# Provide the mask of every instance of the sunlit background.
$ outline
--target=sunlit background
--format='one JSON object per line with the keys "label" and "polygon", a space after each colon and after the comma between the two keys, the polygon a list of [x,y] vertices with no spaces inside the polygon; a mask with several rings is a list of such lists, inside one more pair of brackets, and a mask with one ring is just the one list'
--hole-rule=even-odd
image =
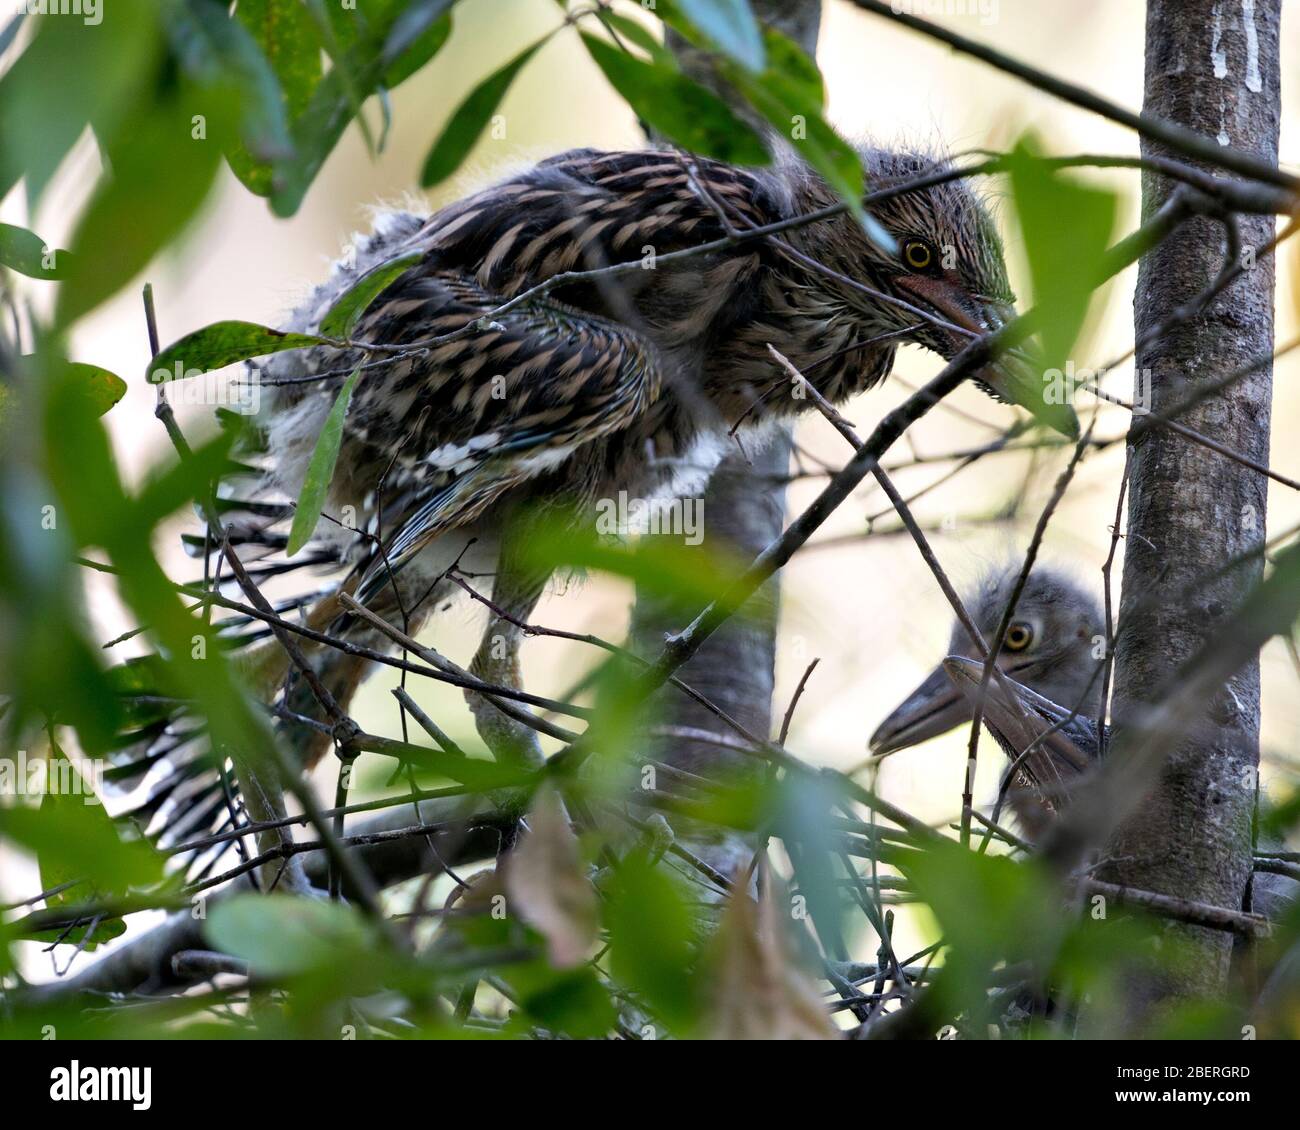
{"label": "sunlit background", "polygon": [[[571,32],[553,39],[516,82],[503,104],[507,137],[481,140],[462,175],[426,202],[411,195],[424,155],[447,117],[472,85],[556,23],[559,9],[549,0],[465,0],[456,7],[454,35],[431,65],[395,93],[385,150],[372,160],[353,125],[292,220],[279,220],[225,170],[212,202],[186,239],[74,333],[72,355],[126,376],[132,389],[108,418],[121,464],[136,478],[171,453],[143,377],[149,357],[138,284],[153,281],[164,343],[219,318],[278,324],[380,204],[435,207],[521,163],[573,147],[630,148],[643,144],[636,120],[607,85]],[[943,654],[951,620],[947,604],[906,536],[862,536],[870,515],[893,527],[883,495],[864,486],[784,572],[776,699],[778,718],[810,659],[821,658],[787,744],[805,759],[846,769],[864,761],[869,732]],[[1137,153],[1135,135],[836,0],[827,0],[818,56],[829,86],[831,119],[851,137],[955,151],[1006,146],[1031,127],[1052,153]],[[1136,108],[1141,104],[1144,6],[1129,0],[999,0],[939,20]],[[994,455],[921,497],[914,506],[944,565],[960,583],[1020,552],[1063,459]],[[1047,533],[1044,556],[1100,589],[1123,457],[1122,444],[1087,458]],[[885,761],[878,788],[890,800],[940,827],[959,814],[966,750],[964,730]],[[964,388],[898,443],[886,466],[977,445],[1006,425],[1012,411]],[[1264,653],[1264,788],[1280,796],[1291,780],[1280,764],[1293,757],[1300,728],[1299,672],[1279,644]],[[634,595],[624,583],[596,579],[545,600],[534,616],[539,623],[621,639]],[[83,138],[36,216],[26,215],[20,192],[2,203],[0,219],[30,227],[60,246],[98,167],[94,147]],[[1132,270],[1105,291],[1076,359],[1081,367],[1099,366],[1126,352],[1131,336]],[[525,685],[537,694],[558,695],[599,658],[588,647],[536,638],[525,645]],[[850,405],[844,413],[865,433],[918,382],[938,371],[938,358],[909,347],[902,352],[895,380]],[[1300,455],[1287,427],[1298,419],[1297,360],[1292,354],[1276,366],[1274,467],[1300,477]],[[356,703],[356,716],[367,731],[396,733],[395,671],[375,672]],[[475,745],[469,713],[456,690],[417,680],[412,693],[452,735]],[[436,618],[426,632],[447,655],[464,663],[477,643],[479,623],[471,607]],[[844,441],[816,417],[799,426],[798,444],[837,466],[847,457]],[[132,627],[106,586],[95,586],[90,610],[105,641]],[[1296,332],[1293,261],[1287,257],[1279,273],[1277,339],[1283,343]],[[1267,524],[1273,533],[1300,522],[1300,499],[1273,483]],[[1298,165],[1297,89],[1284,89],[1282,162]],[[1094,174],[1122,192],[1121,227],[1131,229],[1138,210],[1136,173]],[[976,792],[986,801],[996,789],[1003,758],[992,741],[984,741]],[[907,495],[943,478],[951,463],[899,469],[895,479]],[[927,921],[904,913],[896,946],[902,955],[931,937]],[[176,578],[189,578],[195,568],[177,549],[178,524],[159,547]],[[1015,524],[983,522],[1024,489],[1028,494]],[[1121,409],[1105,409],[1096,428],[1100,436],[1120,435],[1129,421]],[[1294,24],[1284,26],[1282,74],[1299,73]],[[813,479],[794,485],[787,501],[791,515],[804,507],[822,485]],[[1128,397],[1131,365],[1109,374],[1104,387]],[[13,892],[36,890],[35,867],[27,875],[8,870]],[[197,434],[209,409],[185,408],[181,423]],[[1026,277],[1013,240],[1011,267],[1017,283]],[[374,105],[366,107],[377,133],[381,123]],[[40,308],[39,283],[27,284]]]}

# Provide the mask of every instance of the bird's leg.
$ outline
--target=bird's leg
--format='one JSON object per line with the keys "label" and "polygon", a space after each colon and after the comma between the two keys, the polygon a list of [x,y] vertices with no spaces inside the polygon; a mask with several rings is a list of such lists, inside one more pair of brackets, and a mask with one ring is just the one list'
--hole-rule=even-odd
{"label": "bird's leg", "polygon": [[[543,591],[549,576],[546,570],[522,565],[510,550],[510,544],[507,538],[503,543],[492,593],[492,610],[480,646],[470,666],[471,674],[485,682],[518,690],[522,689],[519,650],[525,633],[520,625],[526,623]],[[536,731],[499,710],[488,696],[468,690],[466,694],[480,736],[499,762],[536,768],[545,760]]]}

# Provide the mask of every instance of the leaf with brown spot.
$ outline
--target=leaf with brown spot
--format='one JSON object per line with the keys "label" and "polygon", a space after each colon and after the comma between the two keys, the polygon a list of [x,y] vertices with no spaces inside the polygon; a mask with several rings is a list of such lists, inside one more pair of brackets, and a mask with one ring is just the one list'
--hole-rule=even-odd
{"label": "leaf with brown spot", "polygon": [[528,818],[528,829],[513,852],[502,862],[509,907],[546,938],[551,964],[557,968],[571,968],[583,962],[597,938],[598,922],[597,893],[585,871],[576,837],[571,830],[558,793],[546,785],[537,794]]}
{"label": "leaf with brown spot", "polygon": [[228,320],[211,324],[185,336],[166,348],[150,362],[146,375],[148,383],[155,384],[202,374],[238,362],[274,353],[333,343],[320,335],[285,332],[245,321]]}
{"label": "leaf with brown spot", "polygon": [[74,373],[80,382],[86,398],[92,405],[97,415],[105,415],[125,394],[128,388],[124,380],[111,371],[95,365],[77,362],[67,362],[67,368]]}

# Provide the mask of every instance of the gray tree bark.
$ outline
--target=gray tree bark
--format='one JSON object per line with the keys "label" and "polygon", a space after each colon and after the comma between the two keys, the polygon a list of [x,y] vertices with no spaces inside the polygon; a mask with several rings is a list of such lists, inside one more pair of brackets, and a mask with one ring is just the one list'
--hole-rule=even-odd
{"label": "gray tree bark", "polygon": [[[1142,429],[1135,419],[1113,714],[1121,727],[1183,661],[1224,631],[1245,591],[1260,578],[1262,560],[1213,578],[1231,557],[1259,548],[1265,537],[1266,479],[1163,428]],[[1104,879],[1228,908],[1241,907],[1250,875],[1251,830],[1258,756],[1260,689],[1257,662],[1233,678],[1207,706],[1205,719],[1167,761],[1158,784],[1109,844]],[[1276,163],[1279,125],[1279,0],[1231,4],[1210,0],[1149,0],[1147,17],[1144,110]],[[1199,314],[1138,351],[1136,399],[1161,413],[1197,386],[1273,350],[1274,259],[1266,256]],[[1189,999],[1211,997],[1222,989],[1232,946],[1226,933],[1168,923],[1160,928],[1160,964],[1142,968],[1129,980],[1126,1005],[1131,1033],[1146,1031],[1172,1006]],[[1211,283],[1225,258],[1224,228],[1214,220],[1199,218],[1185,225],[1142,260],[1135,301],[1135,330],[1138,340]],[[1267,465],[1272,369],[1267,367],[1193,407],[1182,422]],[[1252,216],[1240,220],[1241,250],[1249,255],[1273,236],[1274,217]],[[1169,181],[1148,173],[1143,180],[1143,215],[1154,213],[1173,189]],[[1191,961],[1169,963],[1177,943],[1186,944]],[[1178,156],[1144,140],[1143,156]]]}
{"label": "gray tree bark", "polygon": [[[732,618],[677,672],[677,676],[759,736],[767,737],[771,732],[777,622],[779,611],[779,579],[773,576],[751,599],[742,613]],[[777,481],[788,472],[792,440],[784,429],[761,451],[729,455],[714,474],[703,498],[704,539],[699,559],[706,563],[709,549],[718,549],[746,562],[782,533],[785,519],[785,488]],[[658,760],[700,776],[716,777],[756,771],[760,764],[746,755],[698,740],[675,738],[647,743],[647,752]],[[751,6],[757,17],[792,38],[811,56],[815,54],[822,9],[821,0],[754,0]],[[666,635],[684,628],[679,610],[648,592],[639,592],[633,616],[631,642],[636,652],[651,658],[659,653]],[[643,716],[657,724],[720,733],[725,729],[713,713],[669,686],[647,703]],[[692,827],[693,847],[724,874],[749,862],[750,844],[743,838],[713,835]],[[668,40],[681,59],[683,68],[705,83],[711,82],[707,62],[675,36]]]}
{"label": "gray tree bark", "polygon": [[[755,733],[767,737],[770,731],[780,582],[775,578],[766,583],[742,613],[723,626],[679,672],[678,676]],[[772,482],[788,473],[791,439],[782,431],[770,445],[747,456],[738,451],[727,458],[714,475],[702,501],[705,538],[699,558],[706,562],[709,548],[719,548],[746,562],[783,532],[785,486]],[[740,771],[757,765],[750,757],[700,741],[676,739],[660,744],[655,755],[670,764],[705,777]],[[810,56],[815,53],[821,14],[821,0],[757,0],[751,5],[757,17],[794,39]],[[657,656],[665,636],[684,627],[680,613],[650,593],[640,592],[633,615],[632,644],[642,655]],[[713,713],[669,687],[648,704],[647,716],[661,724],[718,732],[723,728]],[[674,42],[685,68],[707,83],[709,77],[687,46]]]}

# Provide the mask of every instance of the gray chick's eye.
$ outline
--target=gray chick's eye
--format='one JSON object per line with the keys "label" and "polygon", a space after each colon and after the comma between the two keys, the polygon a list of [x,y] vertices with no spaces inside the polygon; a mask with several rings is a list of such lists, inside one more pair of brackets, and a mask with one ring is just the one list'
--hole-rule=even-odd
{"label": "gray chick's eye", "polygon": [[1026,622],[1017,621],[1012,623],[1008,628],[1004,642],[1005,649],[1012,652],[1024,651],[1031,644],[1034,634],[1032,625]]}

